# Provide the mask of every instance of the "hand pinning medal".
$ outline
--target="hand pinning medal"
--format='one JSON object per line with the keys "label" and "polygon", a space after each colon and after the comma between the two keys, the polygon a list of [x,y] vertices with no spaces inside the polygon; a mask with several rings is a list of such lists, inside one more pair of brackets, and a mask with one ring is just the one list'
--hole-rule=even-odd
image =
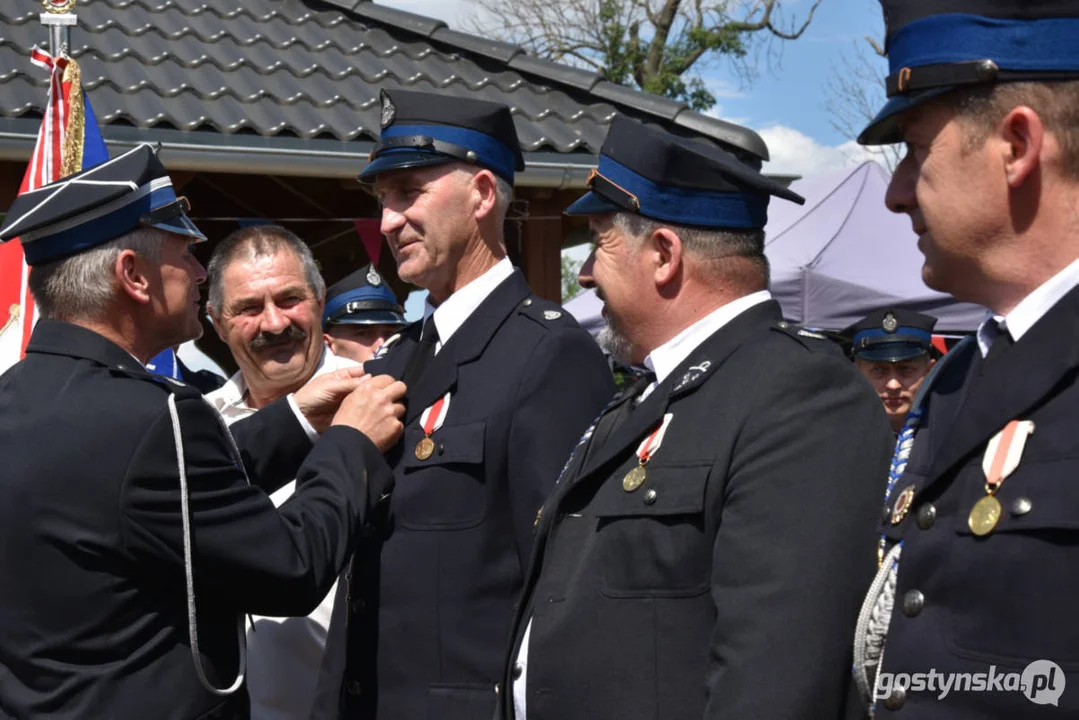
{"label": "hand pinning medal", "polygon": [[644,484],[647,478],[646,466],[661,444],[667,428],[673,418],[673,413],[667,413],[658,427],[641,443],[636,452],[639,465],[628,472],[623,479],[623,488],[625,492],[633,492]]}
{"label": "hand pinning medal", "polygon": [[986,478],[986,496],[978,500],[972,508],[968,517],[968,525],[975,536],[984,536],[990,534],[996,527],[1002,514],[1002,507],[995,495],[1002,483],[1018,466],[1027,439],[1034,429],[1034,422],[1013,420],[1001,431],[990,440],[987,446],[982,465]]}
{"label": "hand pinning medal", "polygon": [[415,449],[415,457],[421,461],[429,459],[435,451],[435,444],[430,436],[443,425],[448,412],[451,393],[447,393],[421,414],[420,421],[425,437],[418,442]]}

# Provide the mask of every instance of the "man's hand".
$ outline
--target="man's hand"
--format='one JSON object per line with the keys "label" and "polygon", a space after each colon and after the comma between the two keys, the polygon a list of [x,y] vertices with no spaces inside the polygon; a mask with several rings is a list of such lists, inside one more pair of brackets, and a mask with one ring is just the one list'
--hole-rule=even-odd
{"label": "man's hand", "polygon": [[343,400],[363,382],[365,376],[362,366],[337,369],[338,370],[315,377],[294,393],[293,397],[298,407],[312,427],[321,434],[330,424]]}
{"label": "man's hand", "polygon": [[403,432],[404,426],[401,420],[405,410],[403,400],[406,390],[405,384],[386,375],[364,377],[357,389],[345,398],[333,419],[332,425],[346,425],[354,428],[365,434],[383,453],[389,450],[396,442]]}

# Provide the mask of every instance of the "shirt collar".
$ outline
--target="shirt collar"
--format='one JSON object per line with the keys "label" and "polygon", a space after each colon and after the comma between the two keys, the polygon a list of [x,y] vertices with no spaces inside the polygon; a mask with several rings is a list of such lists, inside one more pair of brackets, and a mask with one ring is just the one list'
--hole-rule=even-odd
{"label": "shirt collar", "polygon": [[[241,371],[237,371],[221,388],[205,395],[205,399],[213,405],[226,419],[253,414],[256,410],[246,404],[247,384]],[[316,369],[311,378],[342,368],[351,367],[359,364],[347,358],[335,355],[328,347],[323,346],[323,351]]]}
{"label": "shirt collar", "polygon": [[1009,334],[1013,342],[1017,342],[1055,305],[1079,283],[1079,258],[1078,258],[1027,296],[1006,316],[990,313],[978,328],[977,341],[983,357],[987,356],[991,344],[996,332],[991,326],[991,321],[998,323],[1002,331]]}
{"label": "shirt collar", "polygon": [[502,259],[492,267],[454,293],[436,308],[428,301],[425,306],[424,318],[425,322],[432,317],[439,335],[439,349],[443,346],[481,304],[499,285],[513,274],[515,268],[507,257]]}
{"label": "shirt collar", "polygon": [[656,375],[656,383],[660,383],[674,371],[695,349],[716,332],[746,310],[772,299],[771,293],[765,289],[742,297],[718,308],[683,330],[673,338],[655,349],[644,360],[644,365]]}

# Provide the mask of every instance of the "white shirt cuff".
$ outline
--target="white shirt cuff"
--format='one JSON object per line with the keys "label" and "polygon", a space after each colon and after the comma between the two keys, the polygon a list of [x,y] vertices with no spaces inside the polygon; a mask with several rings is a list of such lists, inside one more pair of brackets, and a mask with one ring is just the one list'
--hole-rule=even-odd
{"label": "white shirt cuff", "polygon": [[287,401],[295,416],[311,442],[315,443],[320,437],[317,431],[307,420],[301,411],[292,393],[287,394]]}

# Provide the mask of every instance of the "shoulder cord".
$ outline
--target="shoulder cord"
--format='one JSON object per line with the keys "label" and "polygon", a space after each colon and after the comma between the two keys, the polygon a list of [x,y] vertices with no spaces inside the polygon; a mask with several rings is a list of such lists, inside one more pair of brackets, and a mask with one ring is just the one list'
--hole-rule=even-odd
{"label": "shoulder cord", "polygon": [[[180,422],[175,400],[175,395],[170,393],[168,397],[168,406],[172,424],[181,493],[182,525],[189,633],[191,650],[197,676],[204,688],[214,695],[227,696],[236,692],[242,685],[246,671],[246,636],[243,615],[238,613],[237,627],[239,646],[239,665],[237,677],[229,687],[222,689],[214,687],[206,677],[199,649],[193,569],[190,510],[184,453]],[[238,465],[247,477],[241,461]],[[231,444],[231,437],[226,428],[226,433]],[[236,452],[234,444],[231,449]]]}

